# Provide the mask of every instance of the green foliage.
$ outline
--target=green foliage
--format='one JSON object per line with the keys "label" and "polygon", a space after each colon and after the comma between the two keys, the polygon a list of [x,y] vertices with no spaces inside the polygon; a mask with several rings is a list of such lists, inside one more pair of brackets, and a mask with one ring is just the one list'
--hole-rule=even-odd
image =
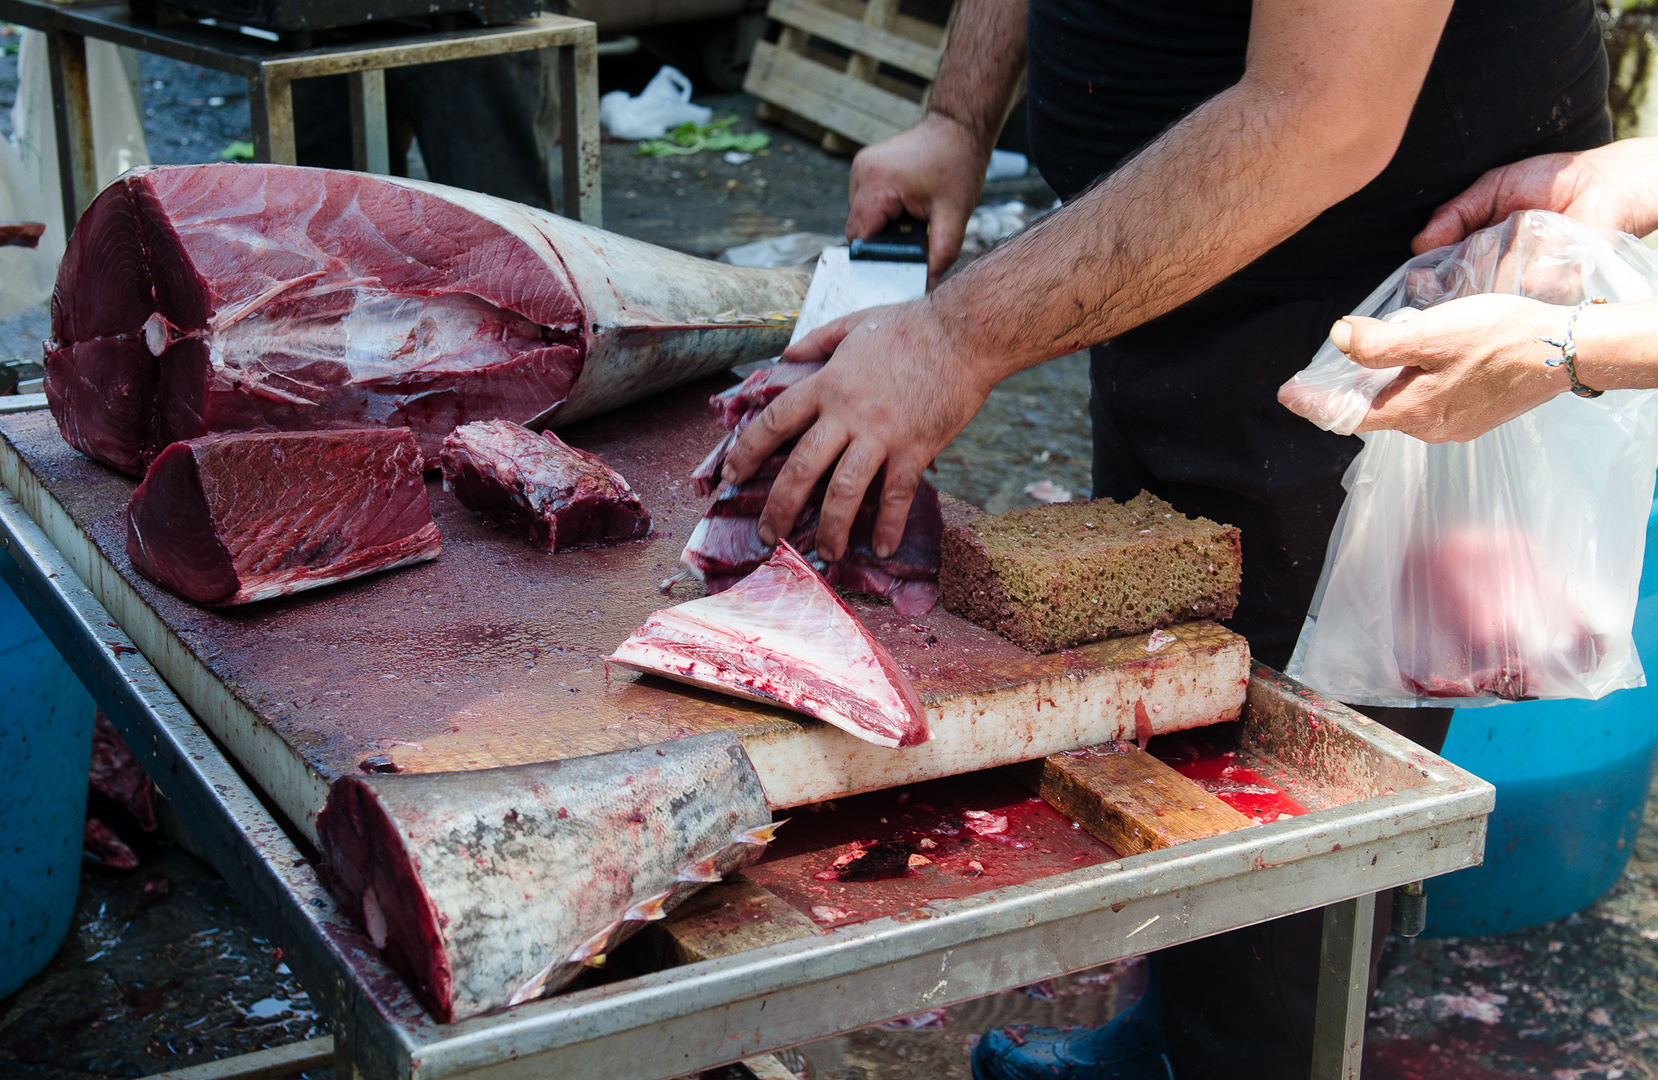
{"label": "green foliage", "polygon": [[767,147],[770,141],[769,136],[759,132],[741,133],[728,130],[739,118],[734,114],[705,125],[689,122],[675,127],[665,138],[642,141],[635,152],[636,156],[664,157],[695,154],[705,150],[718,152],[731,150],[752,153]]}
{"label": "green foliage", "polygon": [[255,147],[251,142],[241,141],[232,141],[220,151],[219,158],[224,161],[243,161],[250,162],[255,159]]}

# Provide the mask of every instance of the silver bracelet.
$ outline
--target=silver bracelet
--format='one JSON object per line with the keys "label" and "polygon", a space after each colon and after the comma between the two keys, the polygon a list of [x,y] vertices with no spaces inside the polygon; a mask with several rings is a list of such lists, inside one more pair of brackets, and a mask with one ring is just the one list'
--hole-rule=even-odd
{"label": "silver bracelet", "polygon": [[1562,350],[1559,359],[1544,360],[1545,366],[1552,368],[1564,365],[1570,381],[1572,392],[1577,396],[1588,399],[1599,398],[1605,391],[1588,388],[1580,380],[1576,371],[1577,348],[1574,338],[1575,327],[1579,314],[1588,306],[1608,303],[1605,297],[1592,297],[1584,300],[1577,305],[1569,317],[1564,337],[1559,340],[1540,336],[1539,341]]}

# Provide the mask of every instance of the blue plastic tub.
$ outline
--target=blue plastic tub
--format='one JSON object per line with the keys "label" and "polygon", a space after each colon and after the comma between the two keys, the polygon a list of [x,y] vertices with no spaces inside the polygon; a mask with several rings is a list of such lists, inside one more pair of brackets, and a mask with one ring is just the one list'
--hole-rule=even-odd
{"label": "blue plastic tub", "polygon": [[94,711],[90,697],[6,585],[0,584],[0,767],[0,915],[0,998],[5,998],[46,965],[61,944],[70,925],[78,884]]}
{"label": "blue plastic tub", "polygon": [[1658,757],[1658,508],[1656,504],[1650,521],[1633,634],[1649,680],[1646,687],[1614,693],[1599,701],[1530,702],[1456,711],[1443,756],[1497,786],[1496,808],[1490,819],[1484,865],[1435,879],[1428,886],[1428,936],[1454,936],[1499,933],[1561,918],[1592,903],[1616,882],[1631,856]]}

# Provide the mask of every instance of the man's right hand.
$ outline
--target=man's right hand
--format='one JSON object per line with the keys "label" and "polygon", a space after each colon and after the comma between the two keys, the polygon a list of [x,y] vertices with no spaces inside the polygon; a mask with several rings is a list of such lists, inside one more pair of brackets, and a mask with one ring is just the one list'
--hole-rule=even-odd
{"label": "man's right hand", "polygon": [[1658,137],[1624,140],[1586,151],[1541,155],[1488,171],[1466,191],[1438,208],[1411,244],[1417,254],[1460,241],[1476,230],[1500,223],[1517,210],[1538,209],[1559,212],[1591,227],[1613,229],[1644,236],[1658,227]]}
{"label": "man's right hand", "polygon": [[961,249],[968,220],[977,203],[990,153],[966,126],[944,114],[930,111],[920,123],[896,136],[862,149],[852,163],[846,233],[849,239],[866,238],[880,232],[886,223],[906,211],[929,222],[929,280],[934,284],[954,262]]}

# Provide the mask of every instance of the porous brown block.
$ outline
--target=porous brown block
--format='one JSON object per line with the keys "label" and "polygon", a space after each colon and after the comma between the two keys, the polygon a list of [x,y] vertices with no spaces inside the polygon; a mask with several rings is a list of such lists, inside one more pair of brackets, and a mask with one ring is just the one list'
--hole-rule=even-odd
{"label": "porous brown block", "polygon": [[1016,509],[1003,515],[946,515],[939,594],[946,609],[994,631],[1032,652],[1047,652],[1105,638],[1134,635],[1160,627],[1200,619],[1226,619],[1235,611],[1242,574],[1239,529],[1202,518],[1187,518],[1166,502],[1144,492],[1123,504],[1102,500]]}

